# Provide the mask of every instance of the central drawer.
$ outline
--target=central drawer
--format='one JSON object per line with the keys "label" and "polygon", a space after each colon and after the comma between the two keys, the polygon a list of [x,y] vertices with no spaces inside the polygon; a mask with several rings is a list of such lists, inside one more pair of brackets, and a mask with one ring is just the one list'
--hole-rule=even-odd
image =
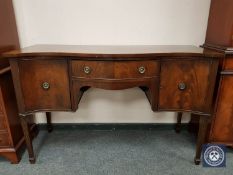
{"label": "central drawer", "polygon": [[104,79],[121,79],[138,78],[142,78],[158,76],[160,69],[159,62],[157,61],[104,61],[88,61],[72,60],[71,63],[71,69],[72,75],[73,77],[82,78]]}

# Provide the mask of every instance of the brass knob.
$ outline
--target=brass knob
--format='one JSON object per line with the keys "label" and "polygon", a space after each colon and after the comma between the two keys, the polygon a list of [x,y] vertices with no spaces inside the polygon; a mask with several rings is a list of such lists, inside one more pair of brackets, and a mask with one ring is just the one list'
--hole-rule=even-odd
{"label": "brass knob", "polygon": [[142,66],[138,68],[138,70],[140,74],[144,74],[146,70],[144,66]]}
{"label": "brass knob", "polygon": [[42,83],[42,87],[44,90],[48,90],[50,88],[50,84],[48,82],[44,82]]}
{"label": "brass knob", "polygon": [[179,91],[180,90],[185,90],[186,88],[186,84],[182,82],[178,84]]}
{"label": "brass knob", "polygon": [[85,66],[83,70],[85,72],[83,73],[90,74],[91,72],[91,68],[89,66]]}

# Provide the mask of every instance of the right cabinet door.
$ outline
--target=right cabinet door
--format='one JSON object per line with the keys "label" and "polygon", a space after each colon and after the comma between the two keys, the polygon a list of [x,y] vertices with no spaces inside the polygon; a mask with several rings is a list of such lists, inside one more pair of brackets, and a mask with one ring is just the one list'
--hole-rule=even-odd
{"label": "right cabinet door", "polygon": [[213,122],[212,127],[210,138],[211,141],[215,142],[228,143],[232,143],[233,141],[233,75],[226,75],[222,77],[222,78],[219,90],[216,112]]}
{"label": "right cabinet door", "polygon": [[[213,98],[208,95],[213,91],[214,85],[214,82],[211,82],[211,60],[198,59],[190,60],[183,60],[166,60],[161,62],[161,72],[160,83],[159,102],[158,109],[161,110],[179,111],[180,110],[200,112],[208,113],[210,102]],[[212,87],[209,85],[213,83]]]}

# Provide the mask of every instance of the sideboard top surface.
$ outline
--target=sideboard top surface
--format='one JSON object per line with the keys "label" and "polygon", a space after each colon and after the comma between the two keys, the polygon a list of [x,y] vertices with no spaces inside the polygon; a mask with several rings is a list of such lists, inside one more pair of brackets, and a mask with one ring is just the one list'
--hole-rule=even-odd
{"label": "sideboard top surface", "polygon": [[216,57],[214,58],[222,57],[222,54],[217,52],[202,48],[194,46],[184,45],[107,45],[109,46],[101,45],[36,45],[28,47],[22,49],[9,52],[3,55],[6,57],[20,57],[18,58],[26,57],[44,57],[48,56],[53,57],[73,57],[94,59],[103,58],[116,59],[121,59],[123,58],[127,60],[127,58],[143,58],[154,59],[157,57]]}

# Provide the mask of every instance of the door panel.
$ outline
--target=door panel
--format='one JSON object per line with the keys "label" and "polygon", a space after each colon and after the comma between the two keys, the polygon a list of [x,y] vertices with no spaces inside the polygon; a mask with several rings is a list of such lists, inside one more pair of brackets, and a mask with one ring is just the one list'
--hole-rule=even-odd
{"label": "door panel", "polygon": [[160,87],[161,85],[159,96],[159,109],[164,110],[179,110],[196,111],[200,111],[204,112],[208,105],[207,101],[207,92],[209,89],[210,61],[198,60],[178,60],[176,61],[163,61],[161,64],[161,68]]}
{"label": "door panel", "polygon": [[19,62],[19,66],[21,86],[24,99],[25,109],[26,111],[41,110],[67,110],[71,108],[70,95],[68,73],[68,68],[66,60],[23,60]]}
{"label": "door panel", "polygon": [[219,97],[218,101],[216,114],[214,118],[214,123],[213,121],[211,136],[210,140],[216,142],[233,142],[233,75],[228,75],[230,76],[223,76],[222,79],[219,92]]}

